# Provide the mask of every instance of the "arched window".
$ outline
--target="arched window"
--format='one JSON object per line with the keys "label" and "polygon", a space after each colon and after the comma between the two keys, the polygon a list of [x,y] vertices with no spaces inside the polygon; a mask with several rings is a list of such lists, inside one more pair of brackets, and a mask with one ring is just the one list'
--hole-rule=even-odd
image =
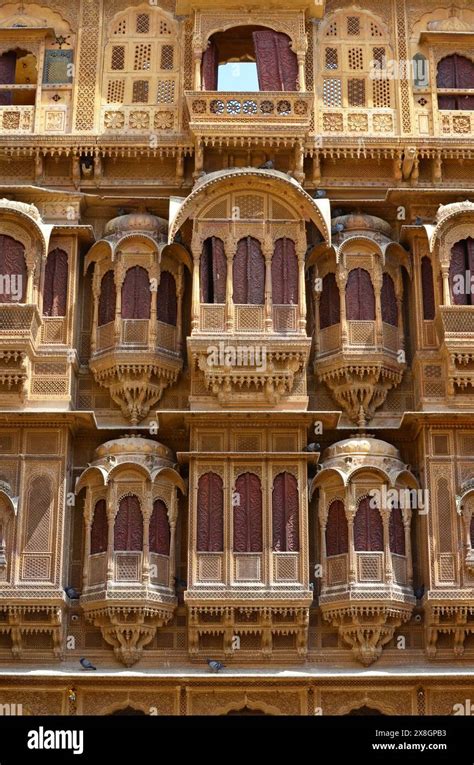
{"label": "arched window", "polygon": [[474,549],[474,512],[471,516],[470,525],[470,540],[471,548]]}
{"label": "arched window", "polygon": [[474,95],[465,92],[474,89],[474,62],[468,58],[457,54],[453,54],[444,58],[439,62],[437,74],[438,102],[438,108],[441,110],[474,110]]}
{"label": "arched window", "polygon": [[225,255],[224,244],[222,240],[216,237],[210,237],[204,242],[200,265],[200,280],[201,302],[207,304],[218,303],[222,304],[226,302],[227,259]]}
{"label": "arched window", "polygon": [[[36,96],[37,74],[37,64],[36,57],[31,53],[25,50],[16,49],[3,53],[0,57],[0,106],[23,105],[35,105]],[[8,89],[7,85],[15,85],[14,89]]]}
{"label": "arched window", "polygon": [[344,503],[340,500],[335,500],[331,502],[328,513],[326,532],[326,555],[329,557],[348,553],[348,527],[347,520],[344,508]]}
{"label": "arched window", "polygon": [[108,545],[108,524],[106,510],[106,503],[103,498],[96,503],[94,513],[91,529],[91,538],[90,551],[91,555],[106,552]]}
{"label": "arched window", "polygon": [[392,278],[388,273],[384,272],[382,285],[381,296],[382,321],[393,326],[398,327],[398,306],[394,283]]}
{"label": "arched window", "polygon": [[110,270],[106,272],[101,281],[101,287],[99,300],[98,317],[98,325],[102,326],[115,320],[116,300],[116,290],[113,271]]}
{"label": "arched window", "polygon": [[474,276],[474,238],[469,237],[456,243],[453,247],[451,252],[450,269],[450,281],[452,301],[454,305],[473,305],[473,296],[471,292],[472,284],[472,276]]}
{"label": "arched window", "polygon": [[26,263],[24,255],[24,246],[18,241],[9,236],[4,235],[0,235],[0,303],[23,303],[26,297],[27,275]]}
{"label": "arched window", "polygon": [[[143,104],[158,105],[175,104],[178,95],[179,61],[176,27],[174,22],[157,8],[135,10],[131,9],[116,16],[111,26],[111,31],[104,51],[104,72],[103,101],[107,104],[124,105]],[[112,111],[106,111],[104,115],[104,126],[106,130],[123,129],[173,130],[175,126],[173,113],[157,112],[152,123],[148,114],[138,116],[132,112],[128,118],[128,123],[115,119],[117,115]]]}
{"label": "arched window", "polygon": [[223,552],[223,483],[221,477],[213,472],[209,472],[199,477],[197,504],[197,552]]}
{"label": "arched window", "polygon": [[174,276],[169,271],[162,271],[157,293],[157,320],[176,327],[177,319],[177,306],[176,283]]}
{"label": "arched window", "polygon": [[274,305],[294,305],[298,304],[298,260],[296,255],[295,244],[293,240],[286,238],[280,238],[275,243],[275,248],[272,260],[272,301]]}
{"label": "arched window", "polygon": [[235,305],[252,304],[264,305],[265,271],[265,264],[261,249],[260,242],[249,236],[239,241],[233,264],[233,301]]}
{"label": "arched window", "polygon": [[119,505],[119,509],[115,519],[114,530],[114,551],[142,551],[143,547],[143,518],[138,498],[134,495],[129,495],[122,498]]}
{"label": "arched window", "polygon": [[327,273],[322,280],[322,290],[319,305],[319,324],[321,330],[326,328],[340,323],[340,294],[335,275],[334,273]]}
{"label": "arched window", "polygon": [[389,524],[389,543],[391,552],[402,556],[406,556],[405,537],[405,533],[401,508],[393,508],[390,515]]}
{"label": "arched window", "polygon": [[296,91],[298,87],[298,66],[297,57],[291,48],[291,40],[288,35],[263,27],[253,27],[244,25],[216,33],[210,37],[203,55],[202,64],[202,81],[204,90],[239,90],[239,82],[231,88],[226,86],[228,79],[228,64],[238,62],[242,67],[246,81],[251,83],[244,90],[277,91]]}
{"label": "arched window", "polygon": [[291,473],[284,472],[276,476],[273,486],[272,499],[272,550],[278,552],[299,552],[299,496],[297,480]]}
{"label": "arched window", "polygon": [[159,499],[154,502],[152,515],[150,520],[149,535],[149,547],[150,553],[154,553],[169,556],[170,552],[170,529],[166,504]]}
{"label": "arched window", "polygon": [[372,500],[366,496],[361,501],[354,519],[354,546],[356,551],[383,551],[383,528],[382,519],[379,510],[371,505]]}
{"label": "arched window", "polygon": [[433,270],[431,261],[429,257],[424,256],[421,261],[421,280],[423,304],[423,316],[424,320],[434,320],[435,316],[435,298],[434,289]]}
{"label": "arched window", "polygon": [[365,269],[357,268],[352,270],[349,274],[346,286],[346,317],[348,321],[352,321],[375,320],[375,296],[373,287],[369,273]]}
{"label": "arched window", "polygon": [[236,481],[234,497],[233,536],[233,548],[236,553],[252,552],[257,553],[262,552],[262,496],[261,485],[259,477],[252,473],[246,473],[239,476]]}
{"label": "arched window", "polygon": [[57,248],[49,253],[46,264],[43,295],[43,315],[49,317],[63,317],[66,315],[68,280],[68,258],[66,253],[62,250]]}
{"label": "arched window", "polygon": [[143,268],[139,266],[135,266],[127,270],[125,278],[122,287],[122,298],[121,315],[122,319],[150,319],[151,296],[150,283],[148,272]]}

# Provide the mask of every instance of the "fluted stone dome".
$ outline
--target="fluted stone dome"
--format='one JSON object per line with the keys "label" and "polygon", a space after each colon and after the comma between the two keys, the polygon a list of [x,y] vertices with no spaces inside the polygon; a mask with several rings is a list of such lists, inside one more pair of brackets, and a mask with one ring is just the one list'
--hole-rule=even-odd
{"label": "fluted stone dome", "polygon": [[168,229],[168,221],[146,212],[135,212],[128,214],[119,216],[109,221],[106,225],[104,233],[105,237],[115,237],[135,233],[144,233],[158,240],[166,241]]}
{"label": "fluted stone dome", "polygon": [[378,467],[390,471],[394,470],[401,471],[407,467],[402,461],[398,449],[389,443],[369,435],[360,436],[356,435],[340,441],[327,448],[322,456],[321,463],[324,468],[341,467],[345,470],[366,465]]}
{"label": "fluted stone dome", "polygon": [[128,435],[121,438],[111,440],[106,442],[97,448],[95,452],[95,460],[102,460],[110,457],[123,458],[138,460],[156,460],[173,465],[175,461],[172,450],[160,443],[151,439],[143,438],[139,436]]}
{"label": "fluted stone dome", "polygon": [[367,214],[359,213],[350,213],[352,214],[343,215],[332,219],[332,223],[333,227],[342,224],[344,228],[344,232],[359,233],[363,234],[368,232],[381,234],[388,238],[392,238],[392,230],[390,224],[378,217]]}

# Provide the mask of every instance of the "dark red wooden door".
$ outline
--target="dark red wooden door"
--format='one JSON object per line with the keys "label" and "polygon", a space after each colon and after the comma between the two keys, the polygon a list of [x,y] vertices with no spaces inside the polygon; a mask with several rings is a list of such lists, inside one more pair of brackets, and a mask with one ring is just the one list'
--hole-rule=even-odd
{"label": "dark red wooden door", "polygon": [[405,543],[405,533],[401,508],[393,508],[390,515],[389,524],[389,543],[391,552],[397,554],[404,556],[406,554]]}
{"label": "dark red wooden door", "polygon": [[394,283],[392,278],[387,272],[383,273],[383,277],[381,297],[382,321],[393,326],[398,327],[398,307]]}
{"label": "dark red wooden door", "polygon": [[298,304],[298,262],[295,247],[293,240],[286,238],[280,238],[275,243],[275,248],[272,260],[272,301],[274,305],[294,305]]}
{"label": "dark red wooden door", "polygon": [[319,305],[319,318],[320,330],[340,323],[340,294],[335,275],[334,273],[327,273],[322,281],[322,290]]}
{"label": "dark red wooden door", "polygon": [[152,515],[150,520],[149,533],[149,551],[153,553],[169,556],[170,552],[170,529],[166,505],[163,501],[158,499],[154,502]]}
{"label": "dark red wooden door", "polygon": [[451,252],[450,269],[450,280],[452,301],[454,305],[473,305],[472,284],[472,277],[474,277],[474,239],[470,237],[456,243],[453,247]]}
{"label": "dark red wooden door", "polygon": [[108,525],[106,511],[106,503],[104,499],[97,501],[95,506],[94,515],[91,530],[91,545],[90,550],[91,554],[96,554],[106,552],[108,545]]}
{"label": "dark red wooden door", "polygon": [[169,271],[162,271],[157,293],[157,319],[169,325],[176,326],[177,320],[177,301],[176,284],[174,276]]}
{"label": "dark red wooden door", "polygon": [[329,507],[326,531],[326,556],[330,557],[342,554],[348,553],[348,527],[347,520],[344,508],[344,503],[340,500],[334,500]]}
{"label": "dark red wooden door", "polygon": [[252,237],[247,237],[239,241],[233,264],[233,301],[235,305],[250,304],[264,305],[265,277],[265,264],[261,249],[260,242]]}
{"label": "dark red wooden door", "polygon": [[259,477],[252,473],[246,473],[239,476],[236,481],[234,499],[234,552],[240,553],[251,552],[262,552],[262,496],[261,485]]}
{"label": "dark red wooden door", "polygon": [[[16,66],[17,58],[15,51],[8,51],[0,56],[0,85],[13,84],[15,83]],[[0,90],[0,106],[7,106],[12,104],[12,91],[6,91]]]}
{"label": "dark red wooden door", "polygon": [[68,280],[68,258],[66,253],[60,249],[55,249],[48,254],[46,265],[43,296],[43,315],[53,317],[61,317],[66,316]]}
{"label": "dark red wooden door", "polygon": [[223,241],[216,237],[210,237],[204,242],[200,265],[200,277],[201,303],[226,303],[226,297],[227,263]]}
{"label": "dark red wooden door", "polygon": [[297,480],[291,473],[285,472],[276,476],[273,486],[272,499],[272,550],[279,552],[299,552],[299,496]]}
{"label": "dark red wooden door", "polygon": [[101,288],[99,300],[98,319],[99,326],[102,326],[115,320],[116,300],[116,290],[113,271],[109,270],[103,277],[101,283]]}
{"label": "dark red wooden door", "polygon": [[435,316],[435,298],[434,289],[433,270],[431,261],[429,257],[423,256],[421,263],[422,295],[423,297],[423,315],[425,320],[434,320]]}
{"label": "dark red wooden door", "polygon": [[286,34],[268,30],[253,32],[259,86],[261,91],[297,91],[298,67],[296,54],[291,49],[291,40]]}
{"label": "dark red wooden door", "polygon": [[198,483],[197,514],[197,552],[223,552],[223,483],[221,478],[217,473],[209,472],[201,476]]}
{"label": "dark red wooden door", "polygon": [[211,38],[202,57],[202,78],[203,90],[208,91],[217,91],[218,85],[218,51],[217,46]]}
{"label": "dark red wooden door", "polygon": [[352,321],[375,320],[375,297],[372,282],[369,274],[365,269],[357,268],[352,270],[349,274],[346,286],[346,317],[348,321]]}
{"label": "dark red wooden door", "polygon": [[26,297],[27,279],[27,271],[23,245],[18,241],[9,236],[4,235],[0,235],[0,303],[9,303],[24,302]]}
{"label": "dark red wooden door", "polygon": [[381,516],[378,509],[370,506],[371,499],[365,497],[360,503],[354,521],[354,545],[356,551],[383,551],[383,526]]}
{"label": "dark red wooden door", "polygon": [[148,272],[143,268],[139,266],[134,266],[127,271],[122,287],[122,300],[121,315],[123,319],[150,319],[151,296],[150,283]]}
{"label": "dark red wooden door", "polygon": [[118,512],[115,519],[114,532],[114,550],[119,551],[142,551],[143,547],[143,519],[138,498],[134,495],[130,495],[123,498],[120,502]]}
{"label": "dark red wooden door", "polygon": [[[441,89],[448,89],[452,91],[474,89],[474,62],[467,58],[458,54],[454,54],[443,59],[439,62],[437,76],[437,87]],[[474,110],[474,95],[457,94],[454,92],[449,94],[440,94],[438,97],[438,105],[441,110]]]}

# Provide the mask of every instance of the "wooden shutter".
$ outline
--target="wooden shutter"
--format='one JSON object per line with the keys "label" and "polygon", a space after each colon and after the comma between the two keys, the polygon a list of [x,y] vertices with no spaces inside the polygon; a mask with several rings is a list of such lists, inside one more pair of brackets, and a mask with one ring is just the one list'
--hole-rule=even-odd
{"label": "wooden shutter", "polygon": [[[460,90],[465,90],[474,88],[474,62],[465,57],[454,54],[443,59],[439,62],[437,76],[437,87],[441,89],[449,89],[453,91]],[[454,91],[452,94],[440,94],[438,97],[438,105],[441,110],[474,110],[474,96],[461,94],[457,95]]]}
{"label": "wooden shutter", "polygon": [[340,323],[340,294],[335,275],[334,273],[329,273],[323,278],[322,291],[319,303],[319,324],[321,330]]}
{"label": "wooden shutter", "polygon": [[365,269],[357,268],[350,271],[346,286],[346,316],[348,321],[352,321],[375,320],[375,296],[373,287],[369,273]]}
{"label": "wooden shutter", "polygon": [[426,256],[423,256],[421,263],[422,294],[423,300],[423,316],[425,320],[434,320],[435,316],[435,300],[433,274],[432,264],[430,258]]}
{"label": "wooden shutter", "polygon": [[43,315],[53,317],[64,317],[66,314],[67,302],[68,277],[68,258],[66,253],[60,249],[56,249],[48,254],[46,265],[43,298]]}
{"label": "wooden shutter", "polygon": [[262,552],[262,496],[260,480],[258,476],[252,473],[246,473],[238,476],[235,487],[236,497],[239,504],[234,506],[234,552]]}
{"label": "wooden shutter", "polygon": [[259,86],[261,91],[297,91],[298,67],[296,54],[290,49],[291,41],[286,34],[268,30],[253,32]]}
{"label": "wooden shutter", "polygon": [[170,529],[166,505],[163,501],[158,499],[154,502],[152,515],[150,520],[149,533],[149,547],[150,553],[154,553],[169,556],[170,552]]}
{"label": "wooden shutter", "polygon": [[[455,55],[456,83],[456,88],[463,90],[474,89],[474,62],[468,58],[464,56]],[[474,95],[459,95],[457,98],[457,110],[474,110]]]}
{"label": "wooden shutter", "polygon": [[119,551],[142,551],[143,547],[143,519],[138,498],[134,495],[123,497],[119,505],[119,510],[115,518],[114,533],[114,550]]}
{"label": "wooden shutter", "polygon": [[177,320],[177,305],[176,284],[174,276],[169,271],[162,271],[157,293],[157,319],[167,324],[176,326]]}
{"label": "wooden shutter", "polygon": [[295,247],[293,240],[285,238],[276,240],[274,253],[272,259],[272,301],[274,305],[294,305],[298,304],[298,263]]}
{"label": "wooden shutter", "polygon": [[394,283],[392,278],[386,271],[383,276],[381,295],[382,321],[393,326],[398,327],[398,307]]}
{"label": "wooden shutter", "polygon": [[393,508],[390,515],[389,524],[389,537],[390,551],[393,553],[404,556],[406,555],[405,542],[405,535],[402,512],[401,512],[400,508]]}
{"label": "wooden shutter", "polygon": [[216,237],[210,237],[204,243],[200,266],[200,277],[201,303],[226,303],[227,263],[223,241]]}
{"label": "wooden shutter", "polygon": [[272,550],[279,552],[299,552],[299,497],[297,480],[291,473],[285,472],[276,476],[273,486],[272,499]]}
{"label": "wooden shutter", "polygon": [[348,529],[347,520],[344,508],[344,503],[340,500],[334,500],[329,507],[326,531],[326,555],[329,557],[348,553]]}
{"label": "wooden shutter", "polygon": [[474,513],[472,516],[471,514],[470,529],[470,538],[471,548],[473,548],[474,550]]}
{"label": "wooden shutter", "polygon": [[223,552],[223,483],[221,478],[217,473],[209,472],[200,477],[198,485],[197,512],[197,552]]}
{"label": "wooden shutter", "polygon": [[[468,268],[467,255],[467,250],[466,241],[463,240],[456,243],[453,247],[451,253],[450,267],[449,276],[450,280],[452,301],[454,305],[466,305],[469,303],[467,291],[465,288],[467,275],[466,272]],[[459,291],[459,286],[455,292],[455,287],[458,280],[454,281],[457,276],[461,277],[460,281],[461,291]],[[464,290],[462,288],[464,284]]]}
{"label": "wooden shutter", "polygon": [[127,270],[124,282],[122,286],[122,300],[121,315],[122,319],[150,319],[151,296],[150,283],[148,273],[145,269],[139,266],[135,266]]}
{"label": "wooden shutter", "polygon": [[[2,291],[0,291],[0,303],[9,303],[24,302],[26,297],[27,275],[26,263],[24,255],[24,248],[21,243],[9,236],[4,235],[0,235],[0,276],[6,277],[10,277],[10,283],[6,280],[2,280]],[[18,292],[21,288],[20,300],[18,300]]]}
{"label": "wooden shutter", "polygon": [[104,499],[97,501],[95,506],[94,515],[91,530],[91,538],[90,555],[106,552],[108,545],[108,524],[106,512],[106,503]]}
{"label": "wooden shutter", "polygon": [[109,270],[103,277],[101,283],[101,288],[99,301],[98,320],[99,326],[102,326],[115,320],[116,300],[116,290],[113,271]]}
{"label": "wooden shutter", "polygon": [[[0,85],[13,84],[15,83],[16,66],[17,59],[15,51],[9,51],[0,56]],[[0,90],[0,106],[7,106],[12,104],[12,91],[6,91]]]}
{"label": "wooden shutter", "polygon": [[218,51],[216,43],[212,40],[210,40],[206,49],[204,52],[202,62],[202,76],[203,90],[208,91],[217,91],[218,85]]}
{"label": "wooden shutter", "polygon": [[354,546],[356,551],[383,551],[383,526],[381,516],[379,510],[370,506],[371,499],[367,497],[362,499],[354,519]]}
{"label": "wooden shutter", "polygon": [[233,264],[233,296],[234,304],[240,305],[245,304],[251,304],[264,305],[265,279],[265,262],[261,250],[260,242],[252,237],[247,237],[239,241]]}

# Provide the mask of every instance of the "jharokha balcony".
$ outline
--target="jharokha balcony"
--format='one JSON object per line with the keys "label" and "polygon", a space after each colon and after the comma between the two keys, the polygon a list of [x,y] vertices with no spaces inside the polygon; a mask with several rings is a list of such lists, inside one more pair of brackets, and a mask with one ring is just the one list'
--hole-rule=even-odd
{"label": "jharokha balcony", "polygon": [[448,388],[448,394],[453,395],[457,392],[469,392],[474,385],[474,307],[470,305],[457,305],[455,306],[441,306],[438,310],[436,325],[447,370]]}
{"label": "jharokha balcony", "polygon": [[88,620],[100,628],[104,639],[113,646],[117,658],[128,666],[139,660],[144,646],[154,639],[157,628],[167,623],[173,616],[177,603],[174,583],[177,511],[177,490],[185,491],[184,481],[174,469],[175,459],[170,449],[152,440],[126,436],[101,445],[95,452],[96,458],[77,480],[76,493],[83,498],[85,533],[85,547],[81,604]]}

